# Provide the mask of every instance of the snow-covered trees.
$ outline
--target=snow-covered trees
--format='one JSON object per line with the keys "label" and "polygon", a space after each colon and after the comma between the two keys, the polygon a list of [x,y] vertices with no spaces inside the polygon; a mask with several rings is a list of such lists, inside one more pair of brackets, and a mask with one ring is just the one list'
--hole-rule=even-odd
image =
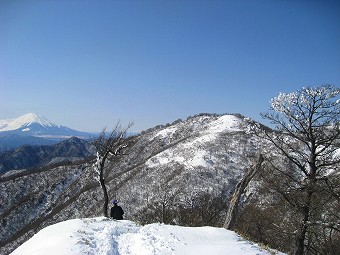
{"label": "snow-covered trees", "polygon": [[108,215],[108,201],[109,201],[107,189],[105,183],[105,178],[107,175],[104,170],[106,160],[111,160],[122,155],[124,150],[129,146],[129,140],[125,138],[127,138],[127,130],[134,124],[130,123],[124,130],[118,122],[117,124],[111,133],[107,134],[106,129],[104,129],[99,136],[94,142],[94,145],[97,151],[97,156],[96,161],[93,165],[95,172],[95,179],[99,182],[101,187],[103,191],[104,200],[103,207],[103,214],[106,218]]}
{"label": "snow-covered trees", "polygon": [[339,98],[340,90],[332,85],[323,85],[318,87],[308,87],[289,94],[282,93],[271,100],[270,112],[262,114],[263,118],[269,120],[275,127],[275,132],[263,131],[258,134],[269,141],[280,155],[284,156],[287,160],[284,164],[280,164],[273,158],[267,157],[271,168],[275,173],[277,181],[270,187],[276,190],[295,211],[298,218],[298,225],[295,232],[295,249],[294,254],[301,255],[311,251],[312,244],[315,240],[315,235],[311,233],[312,226],[318,225],[322,227],[324,232],[339,231],[340,214],[330,215],[324,209],[329,203],[339,204],[340,198],[340,191],[338,186],[340,154],[339,144],[340,134],[340,102]]}

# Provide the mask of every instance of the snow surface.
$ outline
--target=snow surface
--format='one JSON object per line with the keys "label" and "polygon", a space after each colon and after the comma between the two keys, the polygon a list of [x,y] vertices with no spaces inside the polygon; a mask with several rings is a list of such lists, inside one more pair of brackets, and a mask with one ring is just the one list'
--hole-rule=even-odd
{"label": "snow surface", "polygon": [[23,127],[26,127],[21,131],[27,131],[30,130],[25,128],[33,123],[37,123],[45,127],[60,126],[51,123],[51,122],[44,117],[40,115],[38,115],[34,113],[30,113],[23,115],[15,119],[4,120],[0,120],[0,132],[6,131],[10,131],[19,129]]}
{"label": "snow surface", "polygon": [[97,218],[79,219],[69,220],[52,225],[43,229],[11,253],[13,255],[70,255],[78,254],[109,255],[129,255],[136,254],[140,255],[163,254],[167,255],[174,254],[196,255],[205,254],[254,255],[272,254],[262,249],[257,245],[243,239],[233,232],[221,228],[207,227],[184,227],[168,225],[157,223],[141,226],[131,221],[125,220],[117,221],[102,217]]}
{"label": "snow surface", "polygon": [[166,137],[175,133],[177,129],[177,127],[175,126],[173,127],[166,128],[158,132],[155,136],[156,137]]}
{"label": "snow surface", "polygon": [[238,126],[239,122],[240,124],[240,119],[237,117],[233,115],[223,115],[216,120],[211,123],[210,126],[210,131],[220,132],[227,131],[240,131],[240,129]]}

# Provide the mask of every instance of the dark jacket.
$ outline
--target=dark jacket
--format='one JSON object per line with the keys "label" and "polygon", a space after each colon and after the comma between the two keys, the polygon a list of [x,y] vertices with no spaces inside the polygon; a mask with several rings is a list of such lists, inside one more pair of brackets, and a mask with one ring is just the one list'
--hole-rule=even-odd
{"label": "dark jacket", "polygon": [[111,209],[111,211],[110,216],[114,219],[118,220],[122,220],[123,218],[124,211],[123,210],[121,207],[115,204],[114,205]]}

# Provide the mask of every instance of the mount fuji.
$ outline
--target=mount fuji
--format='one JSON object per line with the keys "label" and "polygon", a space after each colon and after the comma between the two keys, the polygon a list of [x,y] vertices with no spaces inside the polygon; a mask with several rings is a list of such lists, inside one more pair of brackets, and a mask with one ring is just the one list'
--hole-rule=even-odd
{"label": "mount fuji", "polygon": [[50,145],[54,144],[63,140],[74,136],[80,138],[86,139],[94,136],[94,134],[74,130],[65,126],[58,125],[53,123],[43,116],[33,113],[29,113],[14,119],[0,120],[0,151],[2,151],[15,148],[25,144],[36,145]]}

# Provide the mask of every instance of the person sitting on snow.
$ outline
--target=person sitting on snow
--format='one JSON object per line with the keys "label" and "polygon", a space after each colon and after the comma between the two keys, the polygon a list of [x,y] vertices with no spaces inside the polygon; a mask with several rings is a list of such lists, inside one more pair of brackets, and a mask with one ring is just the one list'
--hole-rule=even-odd
{"label": "person sitting on snow", "polygon": [[111,218],[115,219],[116,220],[122,220],[123,218],[124,211],[123,210],[120,206],[117,205],[118,201],[117,200],[113,200],[112,203],[113,203],[113,207],[111,208],[111,212],[110,214]]}

